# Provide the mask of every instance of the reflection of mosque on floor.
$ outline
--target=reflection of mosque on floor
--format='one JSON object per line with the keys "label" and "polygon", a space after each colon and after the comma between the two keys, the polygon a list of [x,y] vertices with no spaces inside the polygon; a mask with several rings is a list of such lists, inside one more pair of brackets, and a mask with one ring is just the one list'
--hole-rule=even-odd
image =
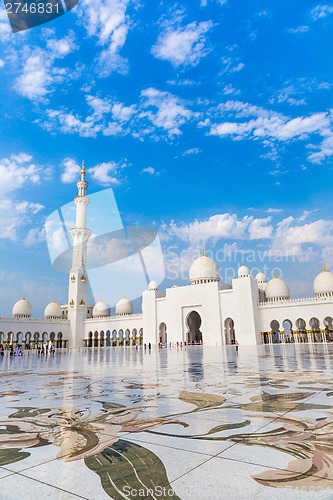
{"label": "reflection of mosque on floor", "polygon": [[190,284],[186,286],[174,286],[162,292],[155,281],[150,282],[147,290],[142,292],[142,312],[134,315],[132,303],[126,298],[120,298],[116,306],[116,314],[112,316],[108,305],[101,300],[93,306],[88,305],[88,275],[86,267],[87,243],[91,233],[86,227],[87,210],[89,199],[86,194],[88,185],[85,179],[84,165],[78,185],[78,195],[75,199],[76,211],[76,226],[70,230],[73,241],[73,256],[69,279],[67,304],[60,306],[55,300],[47,305],[42,319],[32,318],[32,306],[25,296],[15,304],[10,318],[0,318],[0,344],[34,346],[39,342],[52,342],[55,347],[105,347],[136,346],[150,343],[154,345],[190,344],[223,345],[234,344],[236,340],[242,345],[285,343],[325,343],[333,341],[333,273],[325,269],[314,279],[314,297],[309,298],[291,299],[289,289],[285,281],[275,276],[267,282],[266,276],[260,272],[254,278],[245,264],[238,269],[238,276],[231,284],[221,283],[218,265],[203,252],[192,264],[189,275]]}

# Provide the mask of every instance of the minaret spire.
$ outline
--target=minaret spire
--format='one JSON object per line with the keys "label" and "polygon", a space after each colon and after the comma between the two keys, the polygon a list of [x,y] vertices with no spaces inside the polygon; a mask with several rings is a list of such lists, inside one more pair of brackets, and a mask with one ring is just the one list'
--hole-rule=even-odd
{"label": "minaret spire", "polygon": [[85,169],[85,162],[86,161],[82,160],[81,173],[80,171],[81,175],[81,180],[84,181],[85,179],[86,170]]}

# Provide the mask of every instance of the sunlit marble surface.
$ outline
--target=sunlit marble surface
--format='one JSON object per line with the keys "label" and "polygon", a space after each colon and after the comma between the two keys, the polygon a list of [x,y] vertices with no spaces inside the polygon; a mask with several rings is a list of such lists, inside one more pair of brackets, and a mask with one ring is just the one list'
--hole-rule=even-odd
{"label": "sunlit marble surface", "polygon": [[332,397],[333,345],[280,344],[255,347],[240,346],[238,355],[233,345],[225,348],[195,346],[146,350],[131,348],[112,348],[62,352],[45,357],[29,351],[21,358],[5,356],[0,358],[0,499],[83,499],[99,500],[131,498],[232,499],[333,499],[333,420]]}

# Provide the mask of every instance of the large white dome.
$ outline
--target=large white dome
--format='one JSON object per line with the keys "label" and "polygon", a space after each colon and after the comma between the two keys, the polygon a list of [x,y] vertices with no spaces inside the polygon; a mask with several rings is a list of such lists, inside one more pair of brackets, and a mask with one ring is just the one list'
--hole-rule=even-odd
{"label": "large white dome", "polygon": [[220,281],[219,269],[217,265],[214,260],[206,256],[203,251],[203,254],[192,263],[189,274],[191,283],[194,284],[210,282],[215,281]]}
{"label": "large white dome", "polygon": [[100,300],[94,305],[93,309],[92,314],[94,318],[101,317],[106,317],[110,316],[109,308],[107,304],[104,301]]}
{"label": "large white dome", "polygon": [[32,306],[30,302],[25,299],[25,297],[21,298],[18,302],[17,301],[13,308],[12,313],[14,317],[31,317],[32,315]]}
{"label": "large white dome", "polygon": [[317,296],[323,296],[328,295],[333,293],[333,273],[326,270],[325,266],[323,271],[317,275],[315,279],[313,284],[314,292]]}
{"label": "large white dome", "polygon": [[52,302],[47,305],[44,311],[44,314],[45,318],[61,318],[62,316],[62,310],[59,304],[54,300]]}
{"label": "large white dome", "polygon": [[116,315],[129,315],[133,313],[133,306],[131,302],[126,298],[121,298],[116,305]]}
{"label": "large white dome", "polygon": [[281,279],[274,276],[274,278],[269,281],[266,286],[265,292],[266,298],[269,301],[288,299],[290,298],[290,294],[289,289],[286,283]]}
{"label": "large white dome", "polygon": [[250,269],[245,265],[243,264],[239,267],[238,272],[238,278],[241,278],[250,276]]}

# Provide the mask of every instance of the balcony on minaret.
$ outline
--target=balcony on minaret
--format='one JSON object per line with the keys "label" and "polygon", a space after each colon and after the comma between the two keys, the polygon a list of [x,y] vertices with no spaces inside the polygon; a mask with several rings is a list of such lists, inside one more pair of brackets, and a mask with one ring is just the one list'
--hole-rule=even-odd
{"label": "balcony on minaret", "polygon": [[76,279],[75,275],[72,275],[71,277],[71,281],[73,284],[76,280]]}
{"label": "balcony on minaret", "polygon": [[82,299],[81,299],[79,304],[80,306],[84,306],[85,305],[85,301]]}

